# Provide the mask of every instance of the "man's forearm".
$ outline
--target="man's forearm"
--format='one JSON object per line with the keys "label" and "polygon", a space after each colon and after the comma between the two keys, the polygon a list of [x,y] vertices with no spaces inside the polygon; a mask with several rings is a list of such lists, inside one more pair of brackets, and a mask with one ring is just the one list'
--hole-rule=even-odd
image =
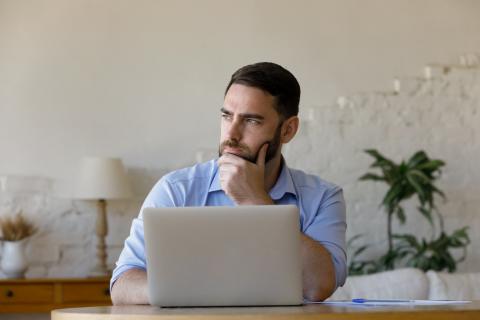
{"label": "man's forearm", "polygon": [[301,237],[301,251],[303,270],[303,293],[305,298],[311,301],[322,301],[329,297],[333,292],[335,288],[335,272],[334,267],[330,253],[320,244],[306,235],[302,234]]}
{"label": "man's forearm", "polygon": [[112,288],[111,297],[113,305],[141,304],[149,304],[148,294],[147,275],[145,271],[140,269],[130,269],[125,272],[117,279]]}

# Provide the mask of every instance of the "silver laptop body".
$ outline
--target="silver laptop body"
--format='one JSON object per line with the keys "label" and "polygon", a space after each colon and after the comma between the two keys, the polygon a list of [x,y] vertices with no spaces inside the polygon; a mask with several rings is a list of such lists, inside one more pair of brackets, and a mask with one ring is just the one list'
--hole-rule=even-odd
{"label": "silver laptop body", "polygon": [[204,207],[148,208],[143,210],[149,296],[150,304],[160,306],[228,306],[275,305],[302,305],[302,276],[300,250],[300,236],[298,207],[291,205],[271,205],[267,206]]}

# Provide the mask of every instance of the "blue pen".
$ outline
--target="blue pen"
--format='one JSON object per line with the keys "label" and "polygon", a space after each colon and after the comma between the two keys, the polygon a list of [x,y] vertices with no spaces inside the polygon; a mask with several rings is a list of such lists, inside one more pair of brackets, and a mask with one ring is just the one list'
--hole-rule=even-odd
{"label": "blue pen", "polygon": [[413,303],[416,301],[414,300],[395,300],[397,299],[389,300],[381,300],[373,299],[355,298],[357,299],[352,299],[352,302],[355,303],[369,303],[373,304],[378,303],[389,303],[387,304],[394,303]]}
{"label": "blue pen", "polygon": [[459,304],[472,303],[468,300],[412,300],[390,299],[371,299],[359,298],[355,298],[351,300],[331,301],[315,302],[304,300],[304,304],[321,304],[342,305],[355,304],[369,306],[391,306],[414,305],[440,305]]}
{"label": "blue pen", "polygon": [[469,303],[472,301],[464,300],[412,300],[390,299],[374,299],[356,298],[351,300],[351,302],[356,304],[375,305],[435,305],[456,304],[460,304]]}

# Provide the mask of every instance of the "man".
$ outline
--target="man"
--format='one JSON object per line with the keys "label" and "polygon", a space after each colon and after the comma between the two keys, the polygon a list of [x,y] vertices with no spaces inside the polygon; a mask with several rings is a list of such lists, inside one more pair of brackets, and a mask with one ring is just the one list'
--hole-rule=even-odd
{"label": "man", "polygon": [[[181,206],[258,205],[294,204],[299,207],[302,236],[301,249],[304,296],[307,300],[320,301],[330,296],[337,287],[343,285],[346,275],[345,233],[346,229],[345,205],[341,189],[315,176],[305,174],[301,171],[288,168],[281,154],[282,145],[289,142],[295,135],[299,127],[298,111],[300,87],[296,79],[289,71],[274,63],[259,63],[243,67],[233,74],[225,92],[224,103],[221,109],[221,133],[218,159],[173,172],[163,177],[152,189],[142,207]],[[112,300],[114,304],[149,304],[148,298],[142,214],[133,221],[130,235],[127,239],[112,276]]]}

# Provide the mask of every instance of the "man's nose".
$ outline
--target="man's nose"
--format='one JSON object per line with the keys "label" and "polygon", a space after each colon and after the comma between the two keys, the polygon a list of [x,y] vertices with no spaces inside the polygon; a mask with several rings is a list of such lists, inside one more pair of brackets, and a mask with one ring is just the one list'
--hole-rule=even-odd
{"label": "man's nose", "polygon": [[241,137],[241,125],[240,121],[236,120],[229,122],[229,124],[227,130],[227,135],[229,139],[234,139],[238,141],[240,141]]}

